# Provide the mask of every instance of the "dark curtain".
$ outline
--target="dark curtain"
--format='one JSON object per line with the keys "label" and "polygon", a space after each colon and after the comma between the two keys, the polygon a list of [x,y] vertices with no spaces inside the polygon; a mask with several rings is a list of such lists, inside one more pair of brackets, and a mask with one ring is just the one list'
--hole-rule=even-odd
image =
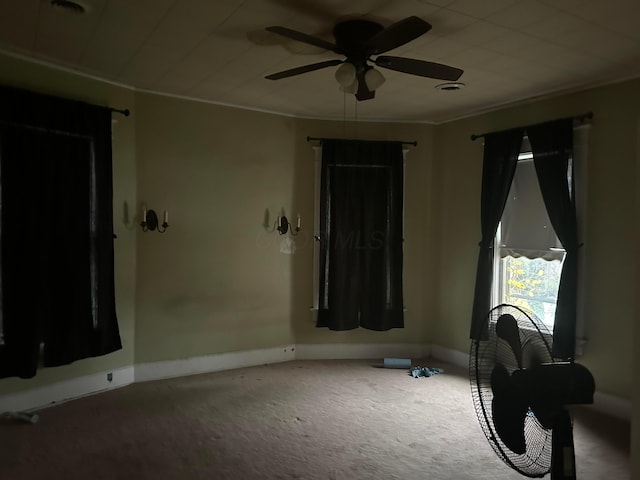
{"label": "dark curtain", "polygon": [[109,109],[9,88],[0,88],[0,286],[4,339],[4,345],[0,346],[0,378],[14,376],[29,378],[34,376],[38,367],[64,365],[79,359],[107,354],[121,348],[115,308],[111,152],[111,113]]}
{"label": "dark curtain", "polygon": [[493,275],[494,241],[498,225],[503,213],[515,171],[524,133],[524,129],[514,129],[485,135],[481,198],[481,225],[482,237],[478,259],[473,307],[471,323],[470,338],[478,340],[484,338],[486,334],[485,330],[487,315],[491,307],[491,290]]}
{"label": "dark curtain", "polygon": [[563,119],[527,128],[534,158],[534,162],[541,191],[549,218],[556,233],[566,252],[559,286],[554,327],[554,337],[552,353],[555,358],[573,359],[575,351],[576,307],[578,262],[578,243],[572,161],[573,147],[573,119]]}
{"label": "dark curtain", "polygon": [[342,140],[324,140],[323,145],[321,183],[320,230],[320,277],[318,327],[327,327],[332,330],[348,330],[360,327],[380,331],[403,327],[402,265],[403,261],[402,238],[403,226],[403,162],[402,145],[397,142],[373,142]]}

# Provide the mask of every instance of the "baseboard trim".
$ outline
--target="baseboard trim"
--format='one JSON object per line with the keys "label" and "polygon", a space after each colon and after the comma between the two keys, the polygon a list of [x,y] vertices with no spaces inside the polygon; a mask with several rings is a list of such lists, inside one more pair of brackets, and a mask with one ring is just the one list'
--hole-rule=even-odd
{"label": "baseboard trim", "polygon": [[[300,344],[263,349],[224,353],[176,360],[143,363],[80,377],[0,397],[0,412],[23,411],[37,410],[86,396],[129,385],[133,383],[163,379],[296,360],[357,359],[381,359],[390,357],[401,358],[421,359],[429,357],[461,367],[468,368],[469,357],[467,353],[437,345],[419,344]],[[595,392],[593,408],[605,414],[631,422],[631,402],[603,392]],[[108,374],[112,374],[112,381],[107,380]]]}
{"label": "baseboard trim", "polygon": [[[592,408],[607,415],[627,421],[631,421],[632,411],[632,406],[630,401],[608,394],[602,392],[596,391],[594,395],[594,401]],[[457,366],[468,368],[469,360],[469,354],[437,345],[432,345],[431,350],[431,356],[436,359],[450,363]]]}
{"label": "baseboard trim", "polygon": [[425,358],[430,355],[430,345],[426,344],[296,344],[296,360],[316,360],[339,359],[382,359],[388,357],[407,358],[416,359]]}
{"label": "baseboard trim", "polygon": [[[40,409],[109,390],[126,386],[134,382],[134,369],[132,365],[122,368],[101,372],[63,381],[13,394],[4,395],[0,397],[0,412],[28,411]],[[112,374],[112,381],[108,380],[108,374]]]}
{"label": "baseboard trim", "polygon": [[632,417],[632,407],[631,402],[606,393],[596,391],[594,395],[594,402],[593,407],[600,412],[620,419],[625,420],[630,422]]}
{"label": "baseboard trim", "polygon": [[431,356],[436,359],[442,361],[452,364],[459,367],[468,368],[469,364],[469,354],[437,345],[432,345],[431,350]]}
{"label": "baseboard trim", "polygon": [[135,382],[142,382],[184,376],[199,374],[252,366],[290,361],[296,358],[295,346],[288,345],[274,348],[222,353],[176,360],[143,363],[135,365]]}

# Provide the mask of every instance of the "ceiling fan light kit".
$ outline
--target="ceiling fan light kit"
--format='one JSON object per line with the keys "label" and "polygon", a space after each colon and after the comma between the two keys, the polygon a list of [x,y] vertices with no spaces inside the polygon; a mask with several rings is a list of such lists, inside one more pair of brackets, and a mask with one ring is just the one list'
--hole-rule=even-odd
{"label": "ceiling fan light kit", "polygon": [[340,86],[340,91],[352,94],[357,94],[360,79],[363,78],[366,85],[369,91],[376,91],[386,80],[382,73],[372,67],[368,66],[363,69],[364,74],[358,71],[357,67],[351,62],[346,61],[335,71],[335,76],[336,80]]}
{"label": "ceiling fan light kit", "polygon": [[386,80],[382,73],[374,68],[370,68],[365,74],[364,79],[369,90],[374,91],[378,89]]}
{"label": "ceiling fan light kit", "polygon": [[266,30],[291,39],[329,50],[346,58],[342,60],[336,59],[302,66],[272,74],[264,77],[271,80],[277,80],[333,66],[340,65],[334,74],[341,91],[355,94],[357,100],[365,100],[374,98],[375,92],[385,81],[384,76],[370,64],[404,73],[452,82],[456,82],[464,72],[460,69],[428,61],[402,57],[388,56],[381,54],[401,46],[417,38],[430,30],[432,25],[418,17],[410,16],[385,28],[376,22],[362,19],[348,20],[337,23],[333,29],[334,43],[281,26],[267,26]]}
{"label": "ceiling fan light kit", "polygon": [[348,62],[344,62],[341,66],[336,69],[335,76],[336,80],[339,84],[341,86],[346,88],[353,84],[356,79],[356,67],[352,63]]}
{"label": "ceiling fan light kit", "polygon": [[348,94],[356,94],[358,90],[358,87],[359,83],[357,79],[353,79],[355,80],[350,84],[345,86],[340,85],[339,90]]}

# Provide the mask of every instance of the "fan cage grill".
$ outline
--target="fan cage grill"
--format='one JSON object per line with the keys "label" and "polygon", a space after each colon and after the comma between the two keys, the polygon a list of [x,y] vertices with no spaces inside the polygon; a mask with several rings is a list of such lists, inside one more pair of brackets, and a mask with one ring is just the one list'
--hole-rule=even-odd
{"label": "fan cage grill", "polygon": [[490,444],[501,460],[524,476],[538,478],[545,476],[551,470],[552,448],[552,430],[544,427],[530,409],[525,420],[525,435],[526,449],[525,454],[519,454],[510,450],[499,437],[492,420],[492,407],[493,393],[491,387],[491,372],[497,363],[502,363],[510,374],[518,368],[515,356],[507,342],[498,338],[495,330],[497,319],[504,314],[511,314],[517,321],[522,345],[523,363],[525,368],[534,360],[547,363],[553,361],[550,347],[546,339],[550,334],[542,322],[532,313],[515,306],[503,304],[492,309],[488,315],[488,335],[486,340],[472,340],[469,368],[473,403],[482,430]]}

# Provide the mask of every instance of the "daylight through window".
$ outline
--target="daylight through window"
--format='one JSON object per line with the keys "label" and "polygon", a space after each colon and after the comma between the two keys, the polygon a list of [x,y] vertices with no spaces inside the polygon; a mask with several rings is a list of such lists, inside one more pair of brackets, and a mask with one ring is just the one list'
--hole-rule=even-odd
{"label": "daylight through window", "polygon": [[549,330],[553,329],[559,282],[565,253],[548,217],[538,182],[532,154],[525,139],[500,225],[497,232],[495,244],[499,246],[496,250],[494,274],[494,304],[506,303],[522,307],[533,312],[545,323]]}

